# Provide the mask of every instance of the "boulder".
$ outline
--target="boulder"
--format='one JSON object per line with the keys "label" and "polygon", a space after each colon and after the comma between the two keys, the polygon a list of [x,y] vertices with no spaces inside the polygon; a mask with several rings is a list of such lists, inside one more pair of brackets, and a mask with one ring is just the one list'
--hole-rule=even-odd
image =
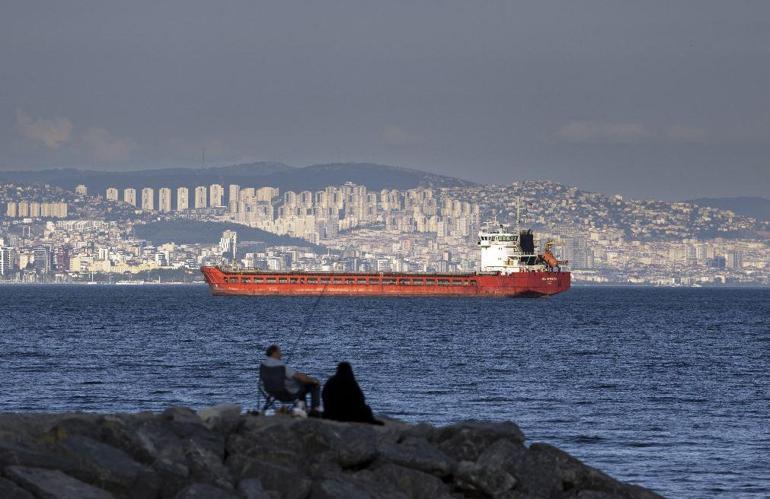
{"label": "boulder", "polygon": [[197,413],[191,409],[184,407],[176,406],[172,406],[161,412],[161,417],[166,420],[182,424],[187,424],[204,425],[203,421]]}
{"label": "boulder", "polygon": [[511,422],[502,422],[498,423],[490,422],[467,421],[439,429],[431,436],[431,441],[436,444],[445,454],[458,461],[468,461],[475,462],[486,448],[500,440],[506,440],[523,447],[524,436],[518,426]]}
{"label": "boulder", "polygon": [[270,497],[263,487],[260,479],[250,478],[239,481],[237,491],[248,499],[269,499]]}
{"label": "boulder", "polygon": [[406,437],[401,443],[385,445],[379,449],[379,459],[399,465],[432,474],[441,477],[448,476],[451,472],[454,464],[452,460],[440,450],[433,446],[426,440],[420,438],[410,437]]}
{"label": "boulder", "polygon": [[373,470],[378,482],[393,486],[399,491],[406,494],[409,498],[441,498],[450,496],[449,489],[447,485],[435,476],[424,472],[390,463],[385,463]]}
{"label": "boulder", "polygon": [[519,444],[506,439],[502,439],[497,441],[485,449],[481,454],[476,462],[480,466],[495,470],[505,470],[509,466],[518,461],[526,453],[527,448]]}
{"label": "boulder", "polygon": [[234,404],[222,404],[198,410],[197,413],[200,418],[208,429],[227,435],[236,429],[240,423],[240,418],[242,409],[240,405]]}
{"label": "boulder", "polygon": [[4,469],[5,475],[22,487],[37,496],[46,499],[110,499],[115,496],[106,491],[78,480],[60,471],[39,468],[16,466],[9,466]]}
{"label": "boulder", "polygon": [[341,467],[346,469],[363,467],[372,462],[377,455],[376,434],[372,426],[367,424],[346,424],[316,419],[307,419],[294,427],[294,431],[300,440],[305,455],[323,455],[325,459],[331,459]]}
{"label": "boulder", "polygon": [[235,494],[209,484],[194,483],[185,488],[176,495],[176,499],[239,499],[239,496]]}
{"label": "boulder", "polygon": [[352,483],[340,480],[330,479],[326,479],[319,482],[315,482],[312,487],[310,495],[310,499],[336,499],[340,498],[351,499],[372,499],[374,497],[365,490],[358,487]]}
{"label": "boulder", "polygon": [[468,461],[461,461],[457,466],[453,475],[455,484],[458,489],[472,492],[479,491],[491,497],[498,497],[507,492],[513,489],[516,484],[516,479],[506,472],[499,469],[487,468]]}
{"label": "boulder", "polygon": [[13,482],[4,478],[0,477],[0,498],[7,499],[34,499],[34,496],[29,492],[23,489]]}
{"label": "boulder", "polygon": [[246,462],[254,458],[284,466],[295,467],[305,459],[305,452],[302,444],[295,429],[298,419],[284,416],[268,417],[256,417],[248,416],[236,432],[228,436],[226,446],[227,455],[226,464],[236,478],[242,477],[242,471]]}
{"label": "boulder", "polygon": [[73,414],[71,415],[65,415],[59,419],[53,422],[47,433],[51,443],[57,443],[73,435],[81,435],[88,436],[96,440],[100,440],[101,426],[104,420],[104,416],[91,414]]}
{"label": "boulder", "polygon": [[312,486],[311,480],[307,478],[299,468],[295,467],[276,464],[256,458],[252,458],[245,461],[240,475],[242,478],[254,478],[259,479],[265,490],[277,492],[282,498],[289,499],[302,499],[306,497],[310,491]]}
{"label": "boulder", "polygon": [[199,446],[197,441],[191,439],[184,443],[186,462],[190,477],[197,482],[210,483],[225,489],[233,489],[231,474],[228,468],[224,465],[223,460],[220,456],[215,454],[208,448]]}
{"label": "boulder", "polygon": [[33,467],[51,469],[57,469],[69,473],[82,471],[84,466],[76,459],[66,454],[62,453],[60,449],[39,445],[35,445],[22,442],[4,442],[0,441],[0,467],[12,465],[21,465],[29,467]]}
{"label": "boulder", "polygon": [[135,461],[123,451],[81,435],[74,435],[62,442],[61,446],[85,464],[85,469],[78,471],[75,476],[122,496],[141,498],[155,496],[160,488],[159,478],[152,469]]}
{"label": "boulder", "polygon": [[651,499],[661,497],[651,491],[620,482],[585,464],[569,454],[549,444],[535,443],[516,460],[506,463],[504,469],[519,480],[518,490],[529,493],[545,496],[563,495],[566,493],[576,495],[583,491],[592,491],[605,493],[627,498]]}

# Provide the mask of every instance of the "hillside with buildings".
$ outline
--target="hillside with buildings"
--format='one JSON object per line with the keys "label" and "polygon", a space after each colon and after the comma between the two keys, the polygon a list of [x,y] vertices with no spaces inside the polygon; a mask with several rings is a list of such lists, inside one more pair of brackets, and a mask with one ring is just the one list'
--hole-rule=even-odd
{"label": "hillside with buildings", "polygon": [[281,270],[464,272],[478,268],[477,232],[484,222],[494,221],[515,226],[518,216],[522,227],[535,228],[538,248],[553,241],[558,257],[568,260],[576,282],[671,285],[767,284],[770,267],[768,223],[721,209],[686,203],[636,200],[585,191],[547,181],[526,181],[504,186],[475,185],[373,190],[352,181],[299,192],[262,184],[241,185],[233,183],[195,184],[178,177],[174,184],[113,184],[101,191],[82,183],[69,192],[58,187],[11,184],[0,185],[0,199],[5,207],[0,224],[0,271],[5,279],[28,282],[67,281],[100,278],[119,280],[150,272],[197,280],[200,265],[237,262],[245,267]]}

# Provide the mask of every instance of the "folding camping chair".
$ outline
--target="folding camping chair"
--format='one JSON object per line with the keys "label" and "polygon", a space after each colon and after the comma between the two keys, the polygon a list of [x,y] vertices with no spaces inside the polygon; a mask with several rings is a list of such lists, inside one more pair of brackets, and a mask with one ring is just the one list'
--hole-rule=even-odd
{"label": "folding camping chair", "polygon": [[266,399],[261,411],[263,412],[272,407],[276,402],[293,403],[298,399],[298,395],[288,391],[285,386],[285,366],[267,366],[261,363],[260,370],[259,391]]}

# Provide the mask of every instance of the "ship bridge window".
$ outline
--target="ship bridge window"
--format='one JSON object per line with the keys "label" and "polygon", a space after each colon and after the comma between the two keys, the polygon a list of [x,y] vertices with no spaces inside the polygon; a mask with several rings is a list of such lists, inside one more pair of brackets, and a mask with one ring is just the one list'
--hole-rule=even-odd
{"label": "ship bridge window", "polygon": [[359,284],[367,284],[367,279],[363,278],[358,278],[360,279],[356,279],[356,283]]}
{"label": "ship bridge window", "polygon": [[283,283],[283,284],[287,283],[287,278],[279,278],[279,283]]}
{"label": "ship bridge window", "polygon": [[317,284],[318,280],[317,278],[308,278],[307,281],[308,284]]}
{"label": "ship bridge window", "polygon": [[452,280],[450,285],[457,286],[463,285],[463,281],[459,280]]}
{"label": "ship bridge window", "polygon": [[426,285],[435,285],[436,282],[435,279],[426,279],[425,281]]}
{"label": "ship bridge window", "polygon": [[250,278],[244,277],[242,278],[241,279],[241,283],[248,283],[252,280]]}
{"label": "ship bridge window", "polygon": [[276,278],[274,277],[269,277],[265,279],[266,284],[267,283],[276,283]]}
{"label": "ship bridge window", "polygon": [[258,278],[254,278],[254,282],[257,283],[261,283],[263,282],[263,278],[262,278],[256,277]]}
{"label": "ship bridge window", "polygon": [[330,283],[330,279],[328,278],[320,278],[320,283],[323,284],[328,284]]}
{"label": "ship bridge window", "polygon": [[291,278],[290,279],[290,283],[295,284],[299,282],[299,278],[293,277]]}
{"label": "ship bridge window", "polygon": [[438,281],[438,285],[441,286],[445,286],[449,285],[449,280],[443,279],[439,279]]}
{"label": "ship bridge window", "polygon": [[334,278],[333,280],[332,278],[332,283],[335,284],[341,284],[343,283],[343,279],[341,278]]}
{"label": "ship bridge window", "polygon": [[391,278],[387,278],[382,280],[382,284],[385,285],[392,285],[396,283],[396,280]]}
{"label": "ship bridge window", "polygon": [[424,281],[421,279],[413,279],[411,282],[412,285],[422,286],[425,285]]}
{"label": "ship bridge window", "polygon": [[355,283],[355,279],[351,278],[347,278],[345,281],[346,284],[353,284]]}

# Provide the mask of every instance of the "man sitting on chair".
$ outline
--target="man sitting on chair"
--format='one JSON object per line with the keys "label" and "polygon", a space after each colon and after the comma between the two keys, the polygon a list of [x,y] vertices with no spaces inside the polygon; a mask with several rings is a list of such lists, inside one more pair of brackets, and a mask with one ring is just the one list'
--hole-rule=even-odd
{"label": "man sitting on chair", "polygon": [[268,367],[274,367],[281,366],[285,368],[285,380],[284,382],[286,391],[296,396],[298,400],[298,404],[299,408],[304,409],[306,402],[306,397],[309,392],[311,396],[311,406],[310,415],[317,415],[320,404],[320,384],[319,380],[303,373],[297,371],[286,365],[282,360],[282,351],[278,345],[274,344],[268,347],[266,352],[267,358],[263,360],[262,364]]}

